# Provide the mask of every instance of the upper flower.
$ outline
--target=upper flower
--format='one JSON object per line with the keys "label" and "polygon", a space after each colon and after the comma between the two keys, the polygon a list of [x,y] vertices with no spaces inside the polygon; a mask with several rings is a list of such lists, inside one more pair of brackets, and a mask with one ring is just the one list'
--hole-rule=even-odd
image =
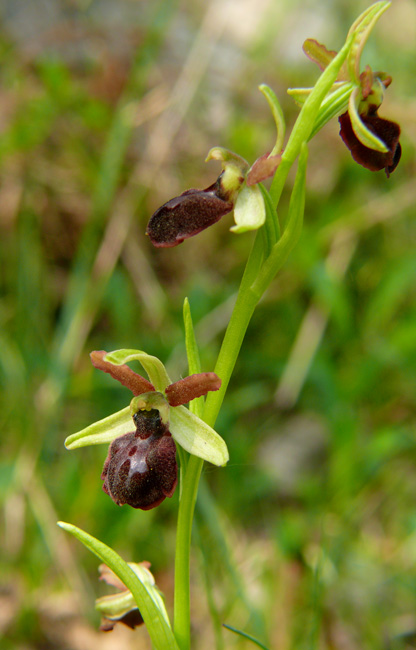
{"label": "upper flower", "polygon": [[[401,156],[401,149],[399,141],[400,127],[394,122],[379,117],[377,112],[382,102],[385,89],[391,84],[391,77],[382,72],[373,72],[368,65],[360,74],[360,61],[362,51],[367,39],[377,20],[389,6],[390,2],[377,2],[366,10],[355,22],[350,29],[348,37],[353,38],[353,43],[349,54],[330,93],[322,103],[312,135],[328,121],[331,117],[344,111],[339,120],[341,126],[340,134],[356,162],[373,171],[385,169],[387,176],[396,168]],[[328,49],[313,39],[307,39],[303,47],[305,54],[323,70],[336,57],[336,52]],[[289,93],[300,103],[304,101],[311,89],[289,89]]]}
{"label": "upper flower", "polygon": [[262,194],[257,184],[274,173],[280,161],[280,155],[261,156],[251,167],[243,158],[221,147],[214,147],[208,154],[207,161],[213,159],[221,161],[223,170],[215,183],[203,190],[191,189],[170,200],[155,211],[149,221],[146,233],[155,247],[173,247],[217,222],[220,218],[234,209],[235,225],[230,229],[234,232],[240,233],[256,229],[263,225],[266,213]]}
{"label": "upper flower", "polygon": [[[136,508],[147,510],[160,504],[165,498],[173,495],[177,481],[176,448],[174,440],[191,453],[218,465],[224,465],[228,460],[228,452],[224,441],[213,429],[183,406],[190,401],[220,387],[222,382],[213,372],[194,374],[172,384],[163,365],[157,358],[135,350],[119,350],[107,354],[104,350],[91,353],[93,366],[107,373],[131,390],[134,396],[129,407],[102,420],[67,438],[65,445],[70,449],[90,444],[111,443],[101,477],[104,482],[103,489],[118,505],[128,504]],[[138,359],[147,371],[150,381],[139,375],[123,362]],[[136,431],[132,431],[131,419]]]}

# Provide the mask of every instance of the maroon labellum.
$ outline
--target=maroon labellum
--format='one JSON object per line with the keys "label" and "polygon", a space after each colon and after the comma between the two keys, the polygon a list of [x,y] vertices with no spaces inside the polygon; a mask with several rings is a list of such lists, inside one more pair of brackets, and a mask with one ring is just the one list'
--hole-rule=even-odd
{"label": "maroon labellum", "polygon": [[146,510],[153,508],[160,504],[165,498],[173,495],[177,482],[176,446],[166,425],[162,423],[159,412],[156,408],[149,411],[140,411],[134,415],[134,421],[137,427],[135,432],[128,433],[115,439],[110,446],[101,477],[104,482],[103,489],[117,505],[127,504],[135,508]]}
{"label": "maroon labellum", "polygon": [[233,209],[233,204],[222,198],[218,182],[203,190],[191,189],[172,199],[160,207],[152,216],[149,221],[146,233],[155,247],[174,247],[186,239],[195,235],[215,223]]}
{"label": "maroon labellum", "polygon": [[377,171],[385,169],[387,177],[394,171],[399,162],[401,155],[401,146],[399,142],[400,128],[398,124],[378,116],[376,111],[371,112],[366,115],[360,115],[360,119],[369,130],[377,136],[385,143],[389,150],[385,153],[368,148],[360,142],[353,130],[351,120],[348,112],[346,112],[339,117],[340,129],[340,135],[346,145],[350,150],[354,160],[371,171]]}

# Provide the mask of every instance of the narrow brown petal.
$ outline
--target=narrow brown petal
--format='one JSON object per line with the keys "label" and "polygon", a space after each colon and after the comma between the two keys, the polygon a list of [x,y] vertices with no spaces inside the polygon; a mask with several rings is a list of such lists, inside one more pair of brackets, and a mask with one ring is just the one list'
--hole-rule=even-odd
{"label": "narrow brown petal", "polygon": [[205,394],[210,391],[217,391],[221,386],[221,379],[213,372],[200,373],[189,376],[168,386],[165,391],[168,401],[171,406],[177,406],[185,404],[192,400]]}
{"label": "narrow brown petal", "polygon": [[265,154],[256,160],[253,164],[247,175],[246,183],[248,187],[260,182],[272,176],[275,172],[281,161],[281,155],[269,156],[269,154]]}
{"label": "narrow brown petal", "polygon": [[133,371],[130,367],[125,364],[121,365],[116,365],[106,361],[104,359],[107,353],[106,351],[93,351],[90,355],[92,364],[98,369],[109,374],[124,386],[131,390],[134,396],[155,390],[154,386],[147,380]]}

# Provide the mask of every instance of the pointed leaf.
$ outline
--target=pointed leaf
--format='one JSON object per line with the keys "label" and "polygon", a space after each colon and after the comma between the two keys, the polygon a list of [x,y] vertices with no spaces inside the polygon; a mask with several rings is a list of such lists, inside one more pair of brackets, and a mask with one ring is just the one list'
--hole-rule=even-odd
{"label": "pointed leaf", "polygon": [[375,24],[380,17],[389,7],[392,2],[382,1],[374,4],[367,8],[356,20],[351,27],[348,33],[348,37],[353,35],[354,39],[353,45],[347,58],[348,69],[351,80],[359,84],[360,68],[360,60],[362,51],[367,40]]}
{"label": "pointed leaf", "polygon": [[130,407],[127,407],[93,424],[67,437],[65,441],[66,448],[70,450],[81,447],[98,444],[108,444],[118,437],[135,430],[135,426],[130,413]]}
{"label": "pointed leaf", "polygon": [[389,150],[385,143],[372,132],[363,122],[358,112],[358,107],[361,97],[360,88],[356,88],[352,93],[350,97],[348,112],[351,122],[352,128],[357,138],[366,147],[384,153],[388,152]]}
{"label": "pointed leaf", "polygon": [[164,392],[166,386],[172,383],[163,364],[158,358],[139,350],[127,349],[122,349],[107,353],[105,360],[116,365],[121,365],[134,360],[138,360],[147,373],[152,384],[153,384],[157,391]]}
{"label": "pointed leaf", "polygon": [[231,232],[242,233],[250,230],[254,230],[260,228],[264,224],[266,215],[264,200],[260,189],[256,186],[248,187],[244,185],[237,198],[234,210],[234,218],[236,225],[230,228]]}
{"label": "pointed leaf", "polygon": [[148,579],[136,572],[112,549],[97,539],[77,527],[65,522],[57,522],[60,527],[70,533],[80,541],[114,572],[132,594],[142,616],[155,650],[165,650],[169,647],[173,650],[179,650],[169,622],[165,608],[159,592],[154,586],[150,585]]}
{"label": "pointed leaf", "polygon": [[169,429],[175,441],[187,451],[192,454],[219,466],[223,466],[228,462],[229,458],[228,450],[225,441],[212,428],[183,406],[179,406],[171,409]]}

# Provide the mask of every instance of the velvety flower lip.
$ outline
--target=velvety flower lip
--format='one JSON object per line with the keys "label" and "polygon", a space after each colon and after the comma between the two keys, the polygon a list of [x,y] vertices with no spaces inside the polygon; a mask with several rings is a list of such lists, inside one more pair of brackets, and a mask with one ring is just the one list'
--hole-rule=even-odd
{"label": "velvety flower lip", "polygon": [[101,476],[104,482],[103,489],[112,499],[119,506],[127,504],[136,509],[148,510],[158,506],[167,497],[172,497],[177,484],[176,446],[166,425],[161,424],[160,415],[156,408],[149,411],[139,412],[135,420],[138,424],[136,432],[129,433],[116,439],[111,443]]}
{"label": "velvety flower lip", "polygon": [[233,203],[225,199],[217,182],[203,190],[191,189],[170,200],[156,210],[149,221],[146,233],[155,247],[172,247],[181,243],[186,239],[195,235],[217,222],[226,214],[232,211]]}
{"label": "velvety flower lip", "polygon": [[392,121],[379,117],[375,111],[366,115],[360,115],[361,120],[367,129],[382,140],[388,148],[387,152],[378,151],[365,146],[358,138],[353,129],[350,116],[348,111],[339,117],[340,129],[340,134],[343,141],[350,150],[352,156],[355,161],[371,171],[378,171],[385,169],[387,177],[394,171],[400,161],[401,153],[401,146],[399,140],[400,132],[400,128],[398,124]]}

